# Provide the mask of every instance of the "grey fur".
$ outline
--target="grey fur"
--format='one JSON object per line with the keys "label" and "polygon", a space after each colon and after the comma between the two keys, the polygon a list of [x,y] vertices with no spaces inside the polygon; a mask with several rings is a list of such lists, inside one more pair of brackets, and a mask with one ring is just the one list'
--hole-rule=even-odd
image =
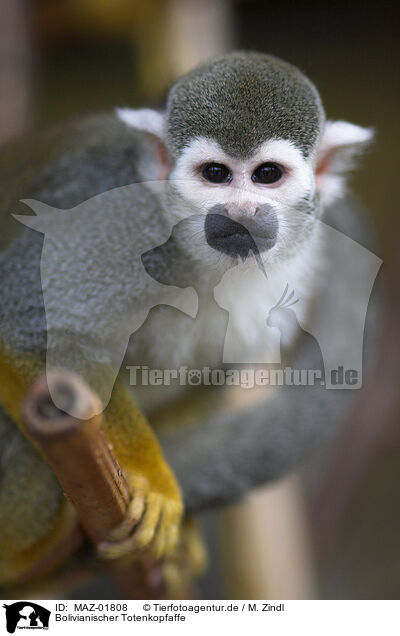
{"label": "grey fur", "polygon": [[176,83],[169,94],[167,106],[168,130],[168,145],[173,155],[177,156],[192,138],[200,136],[216,139],[227,153],[235,157],[246,158],[263,142],[271,138],[290,139],[307,157],[316,144],[325,120],[324,112],[319,95],[315,87],[298,69],[279,59],[265,54],[244,52],[235,52],[215,58],[196,68]]}
{"label": "grey fur", "polygon": [[[151,143],[146,136],[126,127],[114,114],[92,117],[51,130],[46,133],[2,149],[0,156],[0,177],[2,183],[7,183],[7,188],[0,190],[0,235],[5,249],[0,254],[1,301],[0,306],[0,337],[15,351],[46,351],[46,328],[40,272],[40,262],[43,244],[43,234],[25,228],[10,215],[16,212],[26,214],[30,210],[19,201],[25,198],[34,198],[60,208],[68,208],[107,190],[143,180],[138,166],[146,168],[148,180],[155,179],[157,172]],[[147,227],[149,234],[158,224],[153,215]],[[139,157],[144,158],[144,166],[139,161]]]}

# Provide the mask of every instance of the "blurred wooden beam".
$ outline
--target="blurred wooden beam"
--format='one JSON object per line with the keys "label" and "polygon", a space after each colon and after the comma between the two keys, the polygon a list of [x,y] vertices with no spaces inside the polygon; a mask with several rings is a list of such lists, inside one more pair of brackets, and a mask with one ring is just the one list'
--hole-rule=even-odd
{"label": "blurred wooden beam", "polygon": [[232,1],[226,0],[169,0],[167,4],[168,9],[167,34],[167,40],[166,44],[173,76],[175,78],[183,74],[206,59],[210,57],[224,53],[233,47],[233,34]]}
{"label": "blurred wooden beam", "polygon": [[230,507],[222,513],[220,539],[223,558],[223,566],[227,598],[240,599],[244,598],[277,600],[282,599],[316,599],[317,595],[309,529],[307,524],[300,480],[296,475],[292,475],[275,483],[258,489],[245,498],[240,504]]}
{"label": "blurred wooden beam", "polygon": [[0,0],[0,134],[0,144],[5,142],[19,135],[27,128],[30,117],[31,67],[32,56],[28,25],[28,19],[27,6],[25,0]]}

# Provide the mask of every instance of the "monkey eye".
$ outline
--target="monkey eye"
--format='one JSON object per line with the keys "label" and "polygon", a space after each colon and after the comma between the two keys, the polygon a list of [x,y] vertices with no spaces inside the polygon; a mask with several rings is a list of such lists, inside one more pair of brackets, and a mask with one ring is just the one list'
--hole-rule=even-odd
{"label": "monkey eye", "polygon": [[232,174],[227,166],[223,164],[215,163],[208,163],[203,167],[202,172],[202,176],[208,181],[212,183],[229,183],[232,179]]}
{"label": "monkey eye", "polygon": [[253,182],[263,184],[271,184],[276,182],[280,180],[283,174],[282,170],[277,164],[273,163],[264,163],[257,168],[253,173],[251,178]]}

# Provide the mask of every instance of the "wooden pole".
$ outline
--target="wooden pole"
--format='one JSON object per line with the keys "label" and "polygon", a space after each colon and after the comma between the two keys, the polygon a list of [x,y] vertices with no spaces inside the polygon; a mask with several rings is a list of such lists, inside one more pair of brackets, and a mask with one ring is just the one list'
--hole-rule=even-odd
{"label": "wooden pole", "polygon": [[[102,416],[95,413],[101,411],[98,398],[81,379],[70,373],[62,371],[54,371],[34,381],[23,405],[23,420],[28,436],[39,446],[47,461],[55,473],[66,495],[75,507],[85,532],[95,544],[107,538],[111,530],[122,521],[129,501],[129,491],[127,481],[114,456],[112,450],[101,429]],[[53,403],[49,390],[49,384],[52,396],[57,395],[59,404],[65,404],[65,411],[58,409]]]}
{"label": "wooden pole", "polygon": [[[28,436],[39,448],[54,472],[67,497],[75,507],[82,527],[87,535],[95,545],[107,538],[111,530],[123,520],[130,498],[129,488],[125,477],[101,428],[102,416],[99,412],[99,399],[79,377],[67,371],[53,371],[36,379],[28,393],[22,407],[23,423]],[[162,597],[162,589],[149,586],[148,581],[154,578],[153,567],[136,562],[128,566],[115,562],[109,562],[110,572],[126,598],[153,598]],[[57,403],[65,406],[59,409],[54,404],[50,395],[57,396]]]}

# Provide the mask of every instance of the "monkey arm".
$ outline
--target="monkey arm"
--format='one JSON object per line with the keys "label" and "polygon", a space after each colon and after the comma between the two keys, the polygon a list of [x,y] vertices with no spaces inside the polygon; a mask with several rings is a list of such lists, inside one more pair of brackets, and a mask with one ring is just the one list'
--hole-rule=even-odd
{"label": "monkey arm", "polygon": [[316,445],[333,434],[353,395],[347,390],[326,390],[322,387],[283,387],[275,397],[250,409],[244,409],[232,414],[219,414],[187,430],[162,435],[161,440],[167,460],[171,466],[182,488],[186,509],[192,511],[235,500],[252,488],[279,477],[294,466],[302,457]]}

